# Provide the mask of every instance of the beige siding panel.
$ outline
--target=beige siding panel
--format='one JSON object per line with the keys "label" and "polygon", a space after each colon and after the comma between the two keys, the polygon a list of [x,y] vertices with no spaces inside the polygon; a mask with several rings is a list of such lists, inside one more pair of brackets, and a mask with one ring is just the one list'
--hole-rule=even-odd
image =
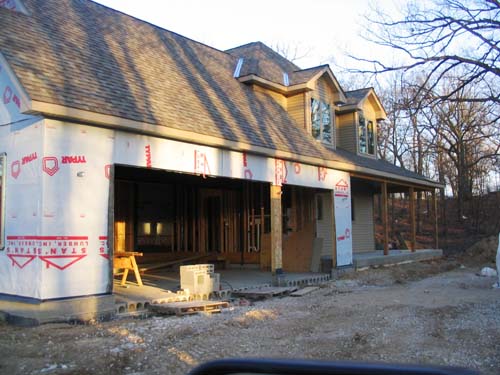
{"label": "beige siding panel", "polygon": [[323,207],[323,216],[322,220],[316,220],[316,237],[323,238],[323,245],[322,249],[321,256],[327,256],[332,257],[332,213],[331,192],[325,193],[317,194],[317,196],[320,196],[322,201]]}
{"label": "beige siding panel", "polygon": [[369,192],[358,192],[353,193],[354,209],[354,221],[352,222],[353,240],[353,253],[359,253],[373,251],[375,251],[373,213],[373,195]]}
{"label": "beige siding panel", "polygon": [[257,85],[253,85],[253,89],[254,91],[268,96],[272,98],[277,103],[286,110],[287,108],[287,100],[285,96],[281,94],[272,91]]}
{"label": "beige siding panel", "polygon": [[357,153],[357,146],[355,114],[354,112],[337,116],[337,147],[348,151],[353,153]]}
{"label": "beige siding panel", "polygon": [[325,102],[329,103],[333,102],[333,97],[334,95],[328,84],[327,84],[326,80],[323,75],[323,77],[318,80],[317,83],[316,88],[316,92],[318,96],[319,99]]}
{"label": "beige siding panel", "polygon": [[298,126],[302,128],[306,128],[305,113],[306,107],[305,98],[305,94],[298,94],[287,99],[287,110],[291,118],[296,122]]}

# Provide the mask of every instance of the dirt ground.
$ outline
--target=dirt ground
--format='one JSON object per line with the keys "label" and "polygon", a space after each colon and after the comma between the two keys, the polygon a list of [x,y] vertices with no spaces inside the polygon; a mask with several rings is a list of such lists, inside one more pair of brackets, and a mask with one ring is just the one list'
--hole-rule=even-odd
{"label": "dirt ground", "polygon": [[319,289],[303,297],[286,297],[257,302],[249,306],[239,306],[238,300],[222,313],[210,316],[129,318],[105,322],[94,322],[85,325],[51,324],[28,329],[0,324],[0,374],[184,374],[198,364],[211,359],[234,357],[265,357],[376,361],[461,366],[479,370],[484,374],[500,374],[500,289],[491,289],[495,279],[476,276],[482,265],[466,266],[459,260],[448,259],[436,262],[409,264],[345,274],[341,279],[324,284]]}

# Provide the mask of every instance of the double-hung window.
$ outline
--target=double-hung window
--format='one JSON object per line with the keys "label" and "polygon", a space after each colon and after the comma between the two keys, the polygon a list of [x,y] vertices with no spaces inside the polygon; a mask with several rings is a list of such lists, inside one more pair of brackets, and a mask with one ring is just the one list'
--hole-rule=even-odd
{"label": "double-hung window", "polygon": [[333,144],[333,133],[332,116],[331,111],[330,104],[324,102],[313,98],[311,101],[311,116],[312,134],[315,139],[329,144]]}
{"label": "double-hung window", "polygon": [[359,152],[362,153],[373,155],[375,154],[375,137],[373,121],[367,121],[364,116],[362,112],[358,112],[358,126],[359,148]]}

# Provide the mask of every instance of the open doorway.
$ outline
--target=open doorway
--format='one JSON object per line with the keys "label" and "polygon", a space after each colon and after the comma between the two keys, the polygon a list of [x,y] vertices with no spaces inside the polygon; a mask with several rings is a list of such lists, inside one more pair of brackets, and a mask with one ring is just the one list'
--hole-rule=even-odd
{"label": "open doorway", "polygon": [[269,184],[222,178],[203,178],[199,176],[134,167],[116,166],[114,186],[114,251],[132,251],[144,253],[138,262],[143,264],[160,263],[188,260],[193,263],[220,262],[225,264],[252,265],[260,266],[265,263],[261,260],[261,249],[270,247],[263,242],[270,242],[269,232],[271,228],[263,226],[265,221],[269,222]]}

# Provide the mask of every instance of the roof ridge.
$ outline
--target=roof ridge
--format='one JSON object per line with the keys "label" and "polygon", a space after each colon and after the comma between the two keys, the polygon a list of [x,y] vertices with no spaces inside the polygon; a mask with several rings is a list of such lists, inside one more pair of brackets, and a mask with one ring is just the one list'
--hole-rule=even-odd
{"label": "roof ridge", "polygon": [[230,48],[224,51],[225,52],[226,52],[238,49],[245,47],[251,46],[252,45],[256,45],[263,42],[257,41],[253,41],[255,42],[251,42],[247,43],[237,46]]}
{"label": "roof ridge", "polygon": [[293,66],[296,70],[301,70],[301,68],[286,57],[281,54],[273,49],[263,42],[261,41],[253,41],[255,42],[250,42],[242,45],[231,48],[225,51],[226,52],[230,54],[233,51],[246,49],[250,47],[254,47],[254,46],[264,53],[269,53],[277,57],[284,62],[288,64]]}
{"label": "roof ridge", "polygon": [[260,41],[259,41],[257,42],[256,42],[261,49],[265,51],[268,51],[275,55],[280,57],[280,58],[285,60],[292,65],[300,69],[300,67],[278,52],[264,43]]}
{"label": "roof ridge", "polygon": [[344,91],[346,92],[344,93],[353,92],[365,90],[368,90],[373,89],[373,90],[375,89],[371,86],[369,87],[362,88],[351,90]]}
{"label": "roof ridge", "polygon": [[318,69],[323,68],[330,67],[329,64],[324,64],[320,65],[303,69],[296,70],[291,72],[292,73],[304,72],[305,71]]}

